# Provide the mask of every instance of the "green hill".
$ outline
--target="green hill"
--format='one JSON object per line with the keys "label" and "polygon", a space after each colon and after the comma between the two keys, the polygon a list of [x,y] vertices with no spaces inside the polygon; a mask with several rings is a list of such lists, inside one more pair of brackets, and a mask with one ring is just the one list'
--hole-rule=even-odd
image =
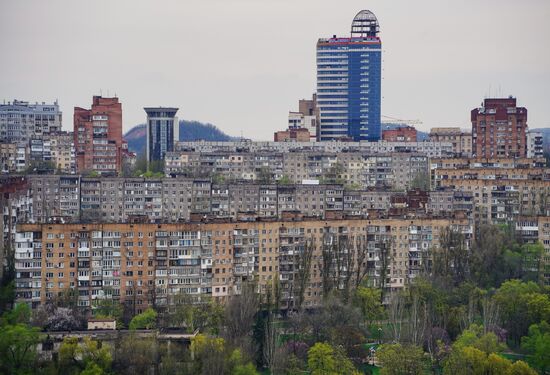
{"label": "green hill", "polygon": [[[197,140],[214,141],[229,141],[235,139],[235,137],[231,137],[220,130],[215,126],[211,124],[207,124],[196,121],[179,120],[179,141],[193,141]],[[145,124],[139,124],[130,129],[124,136],[124,137],[128,143],[129,150],[140,154],[145,151],[146,137],[146,131]]]}

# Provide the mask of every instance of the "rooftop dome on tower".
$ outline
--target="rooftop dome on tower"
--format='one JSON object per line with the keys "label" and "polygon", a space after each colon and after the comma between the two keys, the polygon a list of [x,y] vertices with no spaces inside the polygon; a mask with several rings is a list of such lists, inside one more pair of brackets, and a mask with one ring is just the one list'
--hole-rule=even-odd
{"label": "rooftop dome on tower", "polygon": [[361,10],[354,18],[351,28],[351,37],[376,37],[379,30],[379,26],[378,21],[375,15],[371,11],[367,10]]}

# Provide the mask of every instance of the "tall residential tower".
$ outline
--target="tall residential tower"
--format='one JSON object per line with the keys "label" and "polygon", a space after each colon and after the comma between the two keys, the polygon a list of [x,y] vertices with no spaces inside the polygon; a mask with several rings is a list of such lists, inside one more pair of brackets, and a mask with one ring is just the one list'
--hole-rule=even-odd
{"label": "tall residential tower", "polygon": [[351,33],[349,37],[336,37],[319,39],[317,43],[317,103],[320,114],[320,140],[325,141],[339,139],[350,139],[356,141],[379,141],[381,133],[381,41],[378,36],[379,26],[377,19],[373,13],[367,10],[362,10],[354,18],[351,28]]}
{"label": "tall residential tower", "polygon": [[164,160],[166,153],[175,150],[175,144],[179,139],[179,123],[176,114],[179,108],[173,108],[156,107],[152,108],[144,108],[147,114],[147,120],[146,125],[147,135],[146,150],[148,162],[155,161]]}
{"label": "tall residential tower", "polygon": [[517,99],[511,96],[508,98],[488,98],[483,101],[482,106],[471,111],[473,156],[479,158],[527,157],[526,136],[528,128],[527,123],[527,109],[523,107],[517,107]]}
{"label": "tall residential tower", "polygon": [[91,171],[95,171],[101,174],[117,174],[121,172],[121,153],[123,141],[122,134],[122,106],[117,97],[110,98],[106,98],[99,96],[94,96],[91,109],[86,109],[78,107],[74,107],[74,140],[77,162],[77,168],[79,173]]}

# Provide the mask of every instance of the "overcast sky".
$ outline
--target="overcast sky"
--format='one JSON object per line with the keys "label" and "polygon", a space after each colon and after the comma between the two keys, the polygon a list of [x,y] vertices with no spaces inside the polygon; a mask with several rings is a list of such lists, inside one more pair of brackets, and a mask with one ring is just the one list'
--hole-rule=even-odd
{"label": "overcast sky", "polygon": [[92,94],[118,95],[123,105],[124,130],[145,121],[144,106],[178,106],[180,118],[213,123],[228,134],[266,140],[272,138],[273,131],[286,127],[288,110],[297,110],[298,99],[310,97],[315,88],[315,47],[318,37],[347,36],[354,16],[360,9],[370,9],[379,19],[383,47],[382,114],[398,118],[422,120],[421,131],[437,125],[469,127],[469,112],[487,96],[517,96],[520,105],[529,108],[529,127],[550,127],[550,0],[418,0],[374,0],[368,1],[280,0],[70,1],[0,1],[0,100],[52,101],[58,99],[64,113],[64,129],[72,129],[73,106],[90,107]]}

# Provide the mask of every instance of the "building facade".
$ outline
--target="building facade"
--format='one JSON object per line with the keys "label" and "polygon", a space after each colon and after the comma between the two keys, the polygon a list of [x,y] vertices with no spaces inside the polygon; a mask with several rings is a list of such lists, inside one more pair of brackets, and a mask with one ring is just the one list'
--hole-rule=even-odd
{"label": "building facade", "polygon": [[147,134],[146,147],[146,156],[148,162],[164,160],[166,153],[171,152],[175,150],[175,142],[179,141],[179,122],[176,116],[178,108],[150,107],[144,109],[147,114],[146,127]]}
{"label": "building facade", "polygon": [[527,109],[523,107],[517,107],[517,103],[516,98],[510,97],[508,98],[497,98],[485,99],[482,106],[471,111],[473,153],[473,157],[484,158],[519,157],[527,157]]}
{"label": "building facade", "polygon": [[[294,216],[287,220],[273,221],[236,222],[228,221],[163,224],[126,223],[122,224],[20,224],[16,239],[16,300],[37,307],[56,297],[69,287],[78,290],[78,306],[93,308],[94,300],[111,299],[125,304],[138,314],[150,306],[162,311],[171,305],[177,295],[188,294],[199,300],[203,297],[213,297],[222,301],[241,292],[244,282],[255,281],[258,293],[263,293],[277,281],[281,288],[281,305],[282,309],[300,306],[311,307],[321,303],[324,294],[336,288],[365,280],[388,291],[404,288],[427,266],[430,250],[439,246],[440,233],[448,228],[463,233],[467,247],[474,229],[466,220],[457,218],[435,219],[338,219],[321,221]],[[300,283],[300,267],[306,267],[310,275],[306,283]],[[323,253],[339,248],[337,259],[323,259]],[[346,270],[338,265],[348,261]],[[305,253],[311,260],[304,264]],[[336,279],[337,283],[327,282]]]}
{"label": "building facade", "polygon": [[527,131],[527,158],[544,158],[544,149],[543,134],[539,132],[531,131]]}
{"label": "building facade", "polygon": [[472,134],[469,132],[463,132],[460,128],[456,127],[438,127],[430,129],[429,137],[430,141],[437,142],[447,142],[452,144],[455,156],[460,157],[472,157]]}
{"label": "building facade", "polygon": [[374,14],[366,9],[356,15],[352,23],[350,37],[336,37],[319,39],[317,43],[317,105],[319,109],[320,121],[320,141],[326,141],[340,139],[351,139],[355,141],[376,141],[380,139],[381,133],[381,41],[378,36],[379,28],[378,22]]}
{"label": "building facade", "polygon": [[[377,188],[361,189],[350,189],[341,184],[278,184],[213,182],[209,179],[169,178],[155,179],[108,177],[95,178],[70,175],[61,176],[31,175],[29,179],[29,195],[33,197],[33,208],[30,222],[43,223],[63,222],[68,223],[82,222],[87,223],[125,223],[137,216],[150,223],[171,223],[203,219],[224,219],[239,220],[244,217],[253,220],[260,218],[283,219],[288,212],[300,211],[304,216],[323,219],[340,215],[383,218],[398,214],[405,215],[412,213],[417,216],[450,215],[455,211],[463,211],[466,217],[472,217],[472,195],[478,191],[454,191],[444,186],[432,191],[422,193],[422,203],[418,203],[419,190],[392,191],[381,182]],[[517,209],[520,203],[509,201],[510,205]],[[526,205],[522,210],[527,213],[531,206]]]}
{"label": "building facade", "polygon": [[411,126],[404,126],[391,129],[386,129],[382,131],[382,140],[389,142],[417,142],[417,132],[415,128]]}
{"label": "building facade", "polygon": [[314,142],[318,140],[319,120],[319,111],[317,105],[317,94],[313,94],[312,100],[304,99],[299,100],[298,112],[289,112],[288,119],[288,128],[304,128],[308,130],[310,138],[308,141]]}
{"label": "building facade", "polygon": [[254,152],[280,152],[284,153],[295,152],[307,153],[326,152],[334,153],[339,152],[351,152],[373,154],[386,154],[396,152],[401,152],[422,153],[429,157],[451,157],[454,155],[452,143],[446,142],[433,142],[429,141],[417,142],[387,142],[383,141],[373,142],[345,142],[335,141],[313,142],[279,142],[257,141],[232,141],[226,142],[204,141],[190,141],[176,143],[176,154],[180,152],[196,152],[203,153],[228,152],[242,154]]}
{"label": "building facade", "polygon": [[15,244],[16,225],[20,223],[32,222],[33,212],[32,213],[33,205],[31,191],[28,187],[28,182],[25,177],[17,176],[0,176],[0,228],[2,231],[0,235],[0,279],[4,271],[5,261],[7,256],[14,256],[9,250],[14,250]]}
{"label": "building facade", "polygon": [[101,174],[106,174],[113,175],[121,172],[121,156],[123,140],[122,135],[122,106],[117,97],[110,98],[106,98],[99,96],[94,96],[91,109],[86,109],[78,107],[74,107],[74,141],[77,163],[77,168],[80,173],[91,171],[95,171]]}
{"label": "building facade", "polygon": [[17,144],[9,142],[0,142],[0,165],[1,169],[0,173],[5,174],[14,173],[18,171],[17,166]]}
{"label": "building facade", "polygon": [[530,271],[539,275],[540,281],[543,285],[550,286],[550,216],[523,216],[518,218],[515,227],[517,238],[525,243],[535,244],[540,243],[544,248],[543,253],[532,259],[528,259],[524,262],[522,262],[522,266],[526,265],[529,268],[523,270],[528,272]]}
{"label": "building facade", "polygon": [[62,113],[56,100],[53,104],[40,103],[31,104],[28,102],[15,100],[6,104],[0,104],[0,141],[19,143],[28,143],[32,137],[42,137],[60,131],[62,127]]}
{"label": "building facade", "polygon": [[51,136],[49,142],[50,140],[51,159],[54,164],[55,169],[64,173],[72,174],[76,173],[76,159],[74,143],[74,136],[72,132],[60,132]]}
{"label": "building facade", "polygon": [[293,128],[289,128],[284,131],[278,131],[274,133],[274,142],[309,142],[311,138],[308,129],[299,127]]}

